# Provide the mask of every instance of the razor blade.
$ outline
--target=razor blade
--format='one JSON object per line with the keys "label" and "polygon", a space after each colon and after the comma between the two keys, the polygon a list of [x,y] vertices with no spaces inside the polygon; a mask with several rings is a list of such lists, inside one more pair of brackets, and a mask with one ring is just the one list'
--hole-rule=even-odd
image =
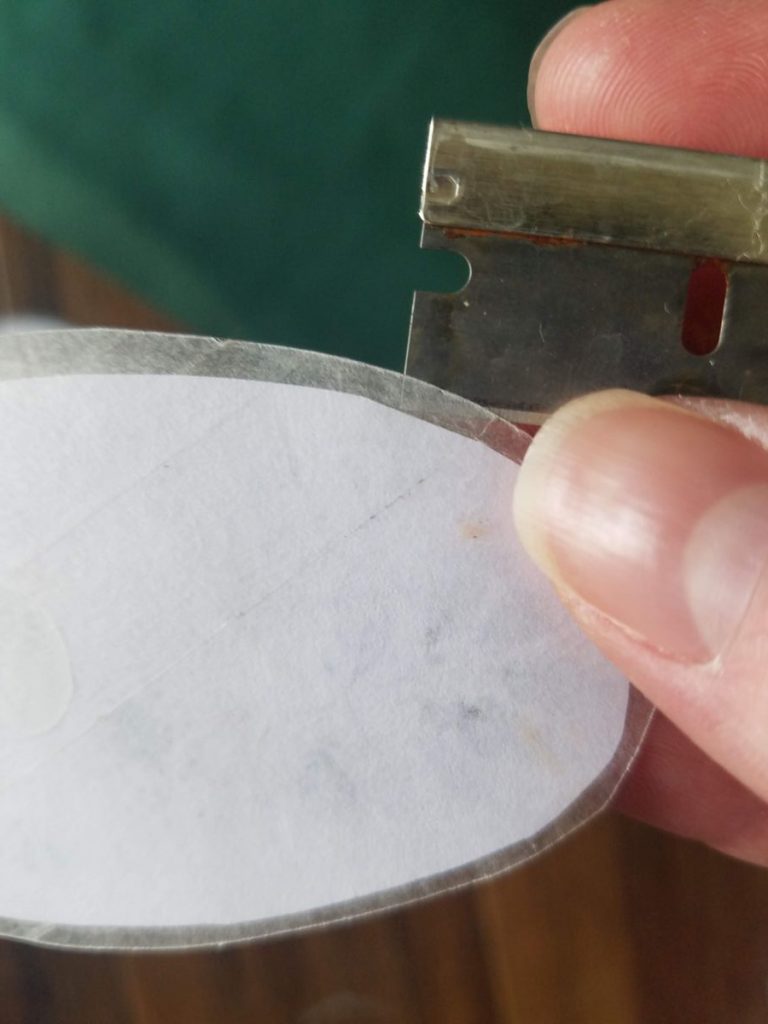
{"label": "razor blade", "polygon": [[439,120],[431,124],[421,198],[422,248],[456,250],[470,265],[470,279],[462,290],[454,294],[415,293],[405,372],[523,422],[539,423],[562,402],[595,389],[628,388],[652,394],[704,395],[766,403],[768,393],[768,163],[758,160],[529,130]]}

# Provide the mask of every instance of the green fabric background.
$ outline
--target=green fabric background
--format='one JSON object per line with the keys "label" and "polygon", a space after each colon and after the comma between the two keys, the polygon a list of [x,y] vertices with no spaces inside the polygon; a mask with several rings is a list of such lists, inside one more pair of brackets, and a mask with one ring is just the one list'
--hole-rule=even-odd
{"label": "green fabric background", "polygon": [[322,349],[397,368],[402,365],[413,288],[454,287],[466,276],[457,256],[419,251],[418,192],[428,120],[434,115],[508,123],[524,122],[527,63],[536,41],[568,5],[554,0],[421,0],[296,2],[292,0],[133,0],[0,0],[0,207],[51,239],[74,249],[198,331]]}

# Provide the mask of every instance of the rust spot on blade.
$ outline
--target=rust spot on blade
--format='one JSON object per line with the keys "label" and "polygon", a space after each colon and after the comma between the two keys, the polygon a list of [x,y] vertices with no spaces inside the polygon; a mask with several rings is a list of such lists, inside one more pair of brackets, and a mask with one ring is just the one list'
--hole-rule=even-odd
{"label": "rust spot on blade", "polygon": [[450,239],[467,238],[490,238],[497,237],[520,240],[543,246],[562,247],[579,247],[590,244],[583,240],[564,237],[542,236],[524,233],[494,231],[485,229],[469,228],[457,228],[445,227],[441,229],[445,237]]}

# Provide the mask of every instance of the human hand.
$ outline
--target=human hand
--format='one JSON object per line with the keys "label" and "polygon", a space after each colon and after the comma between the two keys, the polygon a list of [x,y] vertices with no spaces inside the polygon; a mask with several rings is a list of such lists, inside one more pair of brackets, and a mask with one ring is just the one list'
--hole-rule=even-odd
{"label": "human hand", "polygon": [[[554,583],[575,619],[660,711],[617,803],[628,813],[747,860],[768,866],[768,408],[711,400],[672,403],[618,390],[583,397],[559,410],[540,431],[524,461],[515,498],[515,518],[524,545]],[[537,128],[768,158],[768,8],[762,0],[611,0],[573,13],[543,43],[533,60],[528,101]]]}

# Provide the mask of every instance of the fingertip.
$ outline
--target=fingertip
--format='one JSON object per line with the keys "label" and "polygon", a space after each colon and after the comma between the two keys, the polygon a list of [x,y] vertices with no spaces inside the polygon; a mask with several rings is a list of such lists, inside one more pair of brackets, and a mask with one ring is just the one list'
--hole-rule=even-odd
{"label": "fingertip", "polygon": [[535,126],[547,130],[763,157],[768,156],[768,122],[764,113],[768,103],[768,74],[764,55],[768,49],[768,7],[760,0],[613,0],[582,10],[559,24],[556,36],[548,38],[532,69],[528,95]]}
{"label": "fingertip", "polygon": [[580,424],[601,413],[628,408],[655,406],[657,401],[644,395],[619,389],[614,389],[581,396],[568,402],[551,415],[537,433],[525,455],[517,481],[513,501],[513,516],[518,536],[529,555],[559,589],[566,590],[570,589],[553,552],[550,510],[552,494],[552,479],[559,474],[559,462],[570,460],[569,439]]}
{"label": "fingertip", "polygon": [[552,45],[570,23],[580,16],[582,12],[590,9],[589,5],[584,5],[573,9],[552,26],[538,44],[530,61],[527,91],[527,103],[532,124],[535,128],[539,127],[536,109],[535,95],[537,78],[544,59]]}
{"label": "fingertip", "polygon": [[[524,546],[554,584],[575,620],[630,680],[708,755],[759,797],[768,801],[768,763],[765,759],[765,731],[768,720],[768,691],[764,688],[765,626],[768,604],[768,452],[763,444],[768,412],[754,408],[734,419],[733,410],[717,402],[711,412],[703,402],[692,408],[630,392],[609,391],[574,400],[552,416],[533,441],[519,473],[514,502],[515,521]],[[740,856],[753,856],[746,847],[764,841],[765,834],[739,838]]]}
{"label": "fingertip", "polygon": [[728,426],[666,401],[631,392],[616,390],[593,394],[573,401],[552,416],[531,445],[519,475],[514,502],[514,516],[522,543],[561,592],[572,592],[655,647],[683,659],[705,663],[722,652],[740,626],[768,550],[765,516],[768,508],[768,457],[764,449]]}

